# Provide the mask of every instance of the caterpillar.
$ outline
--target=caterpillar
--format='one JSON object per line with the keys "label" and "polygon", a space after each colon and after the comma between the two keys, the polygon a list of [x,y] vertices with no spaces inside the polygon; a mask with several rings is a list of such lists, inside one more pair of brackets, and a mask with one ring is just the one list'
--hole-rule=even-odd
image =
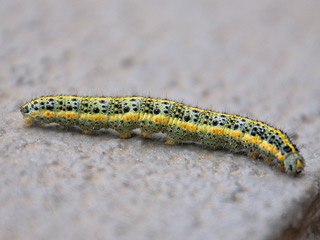
{"label": "caterpillar", "polygon": [[244,152],[251,156],[255,159],[259,157],[279,165],[281,171],[297,176],[304,170],[305,161],[297,148],[291,141],[286,133],[265,123],[236,115],[211,111],[187,106],[173,101],[143,97],[89,97],[67,96],[47,96],[34,99],[20,108],[25,124],[40,123],[57,123],[63,126],[79,126],[85,134],[90,134],[94,131],[103,128],[110,128],[115,130],[120,134],[120,138],[130,138],[132,129],[141,128],[141,136],[148,137],[154,133],[162,132],[167,135],[166,144],[171,145],[187,141],[198,142],[215,149],[225,149],[234,152]]}

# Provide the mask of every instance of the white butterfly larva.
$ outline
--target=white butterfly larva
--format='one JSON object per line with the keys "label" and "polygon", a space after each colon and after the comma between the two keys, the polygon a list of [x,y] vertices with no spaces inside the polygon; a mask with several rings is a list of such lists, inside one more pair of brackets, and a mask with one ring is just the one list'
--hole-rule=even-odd
{"label": "white butterfly larva", "polygon": [[180,142],[187,141],[199,142],[215,149],[226,149],[236,152],[245,152],[255,157],[264,156],[269,160],[275,160],[280,164],[280,169],[298,175],[304,170],[305,161],[295,146],[284,132],[265,123],[240,116],[198,109],[193,107],[189,107],[177,102],[167,100],[141,97],[89,97],[67,96],[49,96],[35,99],[21,107],[21,112],[26,123],[30,124],[37,122],[50,123],[54,122],[64,126],[78,125],[86,133],[90,133],[101,128],[112,128],[119,132],[121,138],[128,138],[132,129],[141,128],[142,136],[148,136],[153,133],[162,132],[167,134],[166,144],[172,145]]}

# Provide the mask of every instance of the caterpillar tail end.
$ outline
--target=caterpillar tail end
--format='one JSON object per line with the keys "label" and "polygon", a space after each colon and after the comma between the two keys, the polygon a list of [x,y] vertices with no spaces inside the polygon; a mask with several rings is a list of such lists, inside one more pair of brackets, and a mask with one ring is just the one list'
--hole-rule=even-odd
{"label": "caterpillar tail end", "polygon": [[291,173],[296,176],[297,175],[299,175],[304,170],[305,166],[305,161],[303,157],[299,154],[297,153],[293,153],[286,158],[284,162],[284,168],[285,172]]}

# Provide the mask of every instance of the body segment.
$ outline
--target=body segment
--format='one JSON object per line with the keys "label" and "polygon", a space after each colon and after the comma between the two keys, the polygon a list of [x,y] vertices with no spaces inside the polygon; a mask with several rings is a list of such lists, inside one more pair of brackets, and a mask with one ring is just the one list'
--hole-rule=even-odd
{"label": "body segment", "polygon": [[149,136],[154,133],[162,132],[167,134],[167,144],[173,144],[186,141],[199,142],[212,148],[217,149],[227,149],[236,152],[246,152],[254,157],[261,156],[276,160],[285,171],[295,174],[299,174],[304,168],[305,162],[298,150],[284,132],[265,123],[246,118],[240,116],[198,109],[199,108],[189,107],[177,102],[166,100],[141,97],[122,97],[118,98],[63,96],[49,97],[51,96],[36,99],[22,106],[21,109],[25,122],[29,124],[35,122],[50,123],[54,122],[64,126],[79,126],[86,134],[102,128],[111,128],[120,133],[120,137],[125,138],[130,137],[130,133],[133,129],[140,128],[142,136]]}

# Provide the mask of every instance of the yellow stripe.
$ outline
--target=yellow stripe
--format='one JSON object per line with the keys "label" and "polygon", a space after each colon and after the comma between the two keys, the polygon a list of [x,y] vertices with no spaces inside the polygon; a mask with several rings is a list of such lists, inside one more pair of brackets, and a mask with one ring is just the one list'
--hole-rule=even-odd
{"label": "yellow stripe", "polygon": [[254,137],[248,134],[245,134],[244,138],[243,136],[243,140],[248,141],[253,143],[258,144],[262,141],[259,137]]}
{"label": "yellow stripe", "polygon": [[265,149],[267,149],[267,150],[272,152],[276,154],[278,151],[276,147],[275,147],[271,144],[266,141],[264,141],[259,145],[261,146]]}
{"label": "yellow stripe", "polygon": [[72,112],[57,112],[56,115],[58,117],[65,117],[69,119],[73,118],[77,118],[79,117],[78,113]]}
{"label": "yellow stripe", "polygon": [[281,160],[284,160],[284,155],[279,152],[279,153],[276,154],[276,157]]}
{"label": "yellow stripe", "polygon": [[55,113],[50,111],[46,111],[40,114],[47,117],[49,118],[54,117],[55,117]]}

